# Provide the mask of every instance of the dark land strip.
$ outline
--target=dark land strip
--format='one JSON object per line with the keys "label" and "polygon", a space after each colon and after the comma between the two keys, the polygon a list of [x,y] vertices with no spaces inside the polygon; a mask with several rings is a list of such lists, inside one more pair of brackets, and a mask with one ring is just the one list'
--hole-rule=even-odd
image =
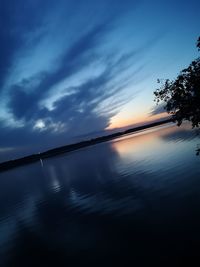
{"label": "dark land strip", "polygon": [[53,157],[60,154],[69,152],[100,143],[104,142],[121,137],[125,135],[139,131],[164,124],[172,122],[172,119],[168,119],[162,121],[156,122],[141,126],[133,128],[123,131],[108,135],[106,135],[92,139],[83,141],[77,143],[66,145],[52,149],[42,152],[43,153],[34,154],[20,158],[12,160],[7,161],[0,163],[0,172],[4,171],[23,165],[35,162],[46,158]]}

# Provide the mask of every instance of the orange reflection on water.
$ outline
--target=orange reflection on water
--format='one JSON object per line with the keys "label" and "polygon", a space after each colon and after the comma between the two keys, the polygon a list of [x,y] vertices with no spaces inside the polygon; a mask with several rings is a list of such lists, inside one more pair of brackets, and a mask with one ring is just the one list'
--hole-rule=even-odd
{"label": "orange reflection on water", "polygon": [[152,147],[154,147],[157,141],[155,137],[156,137],[155,129],[154,128],[153,133],[151,131],[153,130],[149,130],[143,131],[139,133],[129,135],[119,139],[114,142],[113,142],[112,146],[119,154],[120,155],[127,155],[143,150],[143,148],[148,149],[146,148],[152,149]]}
{"label": "orange reflection on water", "polygon": [[[144,155],[149,156],[147,155],[151,156],[157,153],[158,155],[157,148],[160,147],[164,142],[164,141],[162,137],[168,135],[168,134],[172,134],[185,129],[191,129],[191,126],[187,125],[181,126],[183,127],[178,127],[174,124],[169,124],[162,126],[156,127],[149,129],[133,134],[128,135],[113,141],[112,146],[118,153],[120,156],[124,157],[132,155],[133,156],[137,155],[137,158],[143,157]],[[174,143],[169,143],[165,149],[169,150],[173,147]],[[162,153],[162,151],[159,152]]]}

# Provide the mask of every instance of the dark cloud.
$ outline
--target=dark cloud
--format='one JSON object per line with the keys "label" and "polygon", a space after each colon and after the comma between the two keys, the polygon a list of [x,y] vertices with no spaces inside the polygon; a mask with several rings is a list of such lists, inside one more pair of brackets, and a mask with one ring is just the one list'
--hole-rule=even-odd
{"label": "dark cloud", "polygon": [[166,112],[165,107],[165,103],[161,104],[159,104],[153,107],[150,113],[150,116],[161,114],[165,112]]}
{"label": "dark cloud", "polygon": [[[101,130],[106,128],[109,124],[110,114],[114,112],[118,106],[121,106],[128,99],[124,98],[117,100],[112,99],[119,90],[120,93],[122,89],[128,85],[130,81],[123,78],[117,81],[117,84],[112,84],[113,75],[119,74],[123,65],[127,63],[127,57],[123,57],[124,61],[120,59],[116,62],[108,65],[107,69],[97,77],[88,80],[79,86],[71,88],[67,88],[67,91],[72,91],[72,94],[64,96],[53,104],[53,110],[49,110],[46,108],[39,108],[38,105],[32,106],[34,98],[38,101],[38,95],[33,92],[32,94],[25,91],[25,87],[21,86],[15,87],[11,96],[10,107],[12,107],[12,112],[18,118],[23,118],[26,123],[26,127],[14,130],[15,134],[15,140],[19,134],[26,135],[26,138],[21,138],[23,144],[27,139],[27,143],[33,143],[32,137],[36,140],[40,137],[45,136],[44,140],[46,144],[57,135],[62,135],[63,131],[69,135],[80,135],[93,130]],[[39,132],[33,129],[33,123],[39,119],[43,120],[46,126],[46,131]],[[105,104],[103,111],[98,113],[95,110],[101,103],[111,97],[110,103]],[[8,140],[7,143],[12,144],[7,136],[4,141]],[[114,68],[112,68],[112,64],[114,64]]]}
{"label": "dark cloud", "polygon": [[11,89],[11,94],[9,106],[10,110],[17,119],[21,119],[25,118],[29,119],[32,114],[38,109],[38,103],[42,98],[46,96],[49,90],[56,84],[64,79],[68,78],[82,69],[88,64],[91,64],[92,60],[89,53],[92,47],[95,48],[95,45],[106,30],[106,25],[98,25],[88,32],[79,38],[79,40],[74,43],[69,50],[67,50],[63,56],[61,61],[55,72],[44,73],[43,77],[39,85],[35,88],[31,88],[31,92],[25,87],[21,84],[13,85]]}
{"label": "dark cloud", "polygon": [[[35,30],[42,26],[43,19],[48,10],[46,1],[33,1],[29,0],[25,1],[24,0],[20,0],[16,2],[11,0],[0,0],[0,35],[1,39],[0,50],[0,90],[1,90],[7,77],[10,73],[11,68],[14,63],[14,56],[18,53],[20,49],[26,45],[26,35],[29,34],[34,33]],[[36,42],[38,42],[38,38],[42,36],[37,36]],[[38,8],[38,2],[40,2],[40,8]]]}
{"label": "dark cloud", "polygon": [[[123,38],[119,41],[117,36],[120,26],[119,20],[126,14],[131,12],[136,8],[137,1],[117,1],[112,0],[95,2],[90,0],[77,2],[73,1],[48,1],[30,0],[26,1],[20,0],[14,4],[12,0],[4,1],[0,2],[0,32],[1,36],[0,53],[0,89],[4,89],[2,99],[7,115],[4,122],[0,122],[0,140],[3,140],[0,147],[5,148],[14,148],[20,150],[23,146],[31,152],[42,150],[71,141],[76,137],[95,131],[103,131],[109,126],[110,120],[124,104],[131,100],[136,94],[135,90],[126,91],[127,86],[134,86],[140,79],[141,72],[145,65],[144,61],[138,62],[159,37],[153,38],[139,47],[135,46],[122,49],[126,42]],[[57,94],[56,89],[63,80],[67,82],[59,90],[63,92],[51,102],[52,109],[43,103]],[[81,77],[81,72],[90,71],[89,77]],[[77,83],[69,84],[72,78],[77,79]],[[31,59],[36,53],[36,60]]]}

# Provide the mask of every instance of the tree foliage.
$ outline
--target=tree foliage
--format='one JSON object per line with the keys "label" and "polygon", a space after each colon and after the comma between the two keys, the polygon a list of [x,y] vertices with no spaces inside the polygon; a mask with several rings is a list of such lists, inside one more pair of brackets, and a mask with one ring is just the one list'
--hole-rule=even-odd
{"label": "tree foliage", "polygon": [[[190,121],[193,127],[200,127],[200,57],[191,62],[188,68],[182,70],[175,80],[170,80],[168,79],[163,82],[159,80],[158,81],[162,86],[154,92],[155,98],[156,103],[165,102],[165,109],[168,113],[172,115],[172,119],[176,122],[179,127],[184,120]],[[197,41],[197,47],[200,52],[200,36]]]}

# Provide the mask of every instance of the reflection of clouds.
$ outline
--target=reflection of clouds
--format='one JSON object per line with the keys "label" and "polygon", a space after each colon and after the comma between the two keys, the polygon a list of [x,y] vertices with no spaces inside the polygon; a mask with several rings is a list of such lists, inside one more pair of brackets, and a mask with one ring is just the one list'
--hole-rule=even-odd
{"label": "reflection of clouds", "polygon": [[[132,176],[134,181],[137,178],[137,173],[141,175],[141,177],[145,178],[145,182],[140,185],[148,190],[156,189],[157,190],[166,189],[166,185],[169,186],[174,179],[177,181],[177,172],[181,180],[185,175],[185,170],[183,166],[190,169],[193,163],[194,151],[199,140],[196,131],[192,130],[190,125],[184,123],[180,128],[173,124],[174,125],[169,125],[163,126],[149,130],[145,130],[139,133],[121,138],[112,142],[112,146],[118,153],[120,157],[119,163],[117,166],[117,171],[122,175],[126,174]],[[194,173],[191,169],[190,173]],[[145,188],[149,186],[149,188]]]}
{"label": "reflection of clouds", "polygon": [[179,126],[175,126],[170,130],[172,131],[167,132],[167,131],[162,133],[160,137],[166,141],[169,142],[178,142],[189,141],[199,137],[197,131],[191,128],[192,127],[188,124],[183,124],[182,126],[178,127]]}
{"label": "reflection of clouds", "polygon": [[143,206],[141,199],[134,198],[134,194],[133,196],[122,197],[121,200],[117,195],[116,198],[112,198],[112,196],[107,195],[102,192],[103,193],[98,193],[94,195],[82,195],[72,190],[69,197],[70,203],[71,208],[76,208],[80,211],[78,212],[82,212],[85,214],[97,213],[99,215],[107,215],[105,214],[121,216],[135,213],[137,210],[141,210]]}
{"label": "reflection of clouds", "polygon": [[[141,133],[117,140],[89,147],[53,158],[45,159],[43,167],[38,164],[32,164],[4,173],[0,180],[0,207],[1,211],[0,224],[0,230],[4,232],[1,245],[9,257],[17,264],[13,266],[26,266],[31,252],[34,251],[34,260],[39,262],[48,260],[51,267],[51,259],[60,258],[66,263],[70,257],[76,258],[79,251],[104,251],[105,244],[110,241],[109,249],[115,247],[115,237],[119,242],[119,233],[123,242],[127,240],[123,235],[123,231],[132,232],[133,241],[137,232],[141,228],[140,221],[143,222],[144,229],[150,225],[142,218],[146,215],[150,222],[153,214],[156,223],[160,213],[163,220],[167,218],[178,199],[182,202],[187,195],[195,189],[198,196],[198,186],[185,190],[195,176],[199,176],[198,163],[188,156],[182,157],[182,150],[178,151],[179,144],[166,142],[161,138],[166,134],[176,132],[177,128],[171,126]],[[122,146],[123,150],[117,150],[115,146]],[[167,147],[170,153],[165,152]],[[169,210],[164,208],[169,205]],[[131,222],[128,227],[127,222]],[[147,146],[150,141],[151,145]]]}
{"label": "reflection of clouds", "polygon": [[[115,141],[115,139],[112,144],[112,145],[115,150],[122,156],[126,156],[124,155],[130,156],[130,154],[134,155],[135,154],[144,147],[146,150],[147,146],[145,145],[150,146],[150,150],[155,144],[155,136],[150,134],[152,131],[152,130],[145,130],[138,133],[135,133],[128,136],[123,137]],[[156,131],[156,129],[153,130],[154,131]]]}
{"label": "reflection of clouds", "polygon": [[60,191],[61,187],[60,182],[57,175],[56,170],[54,166],[49,166],[48,171],[48,184],[50,188],[51,189],[56,192]]}
{"label": "reflection of clouds", "polygon": [[21,168],[17,168],[0,174],[0,231],[1,235],[0,242],[1,253],[3,253],[5,257],[7,252],[15,246],[15,241],[18,237],[19,233],[18,223],[30,229],[37,225],[37,215],[38,203],[42,202],[43,196],[43,190],[42,186],[43,182],[43,177],[39,165],[35,164],[31,164]]}
{"label": "reflection of clouds", "polygon": [[39,203],[41,199],[41,196],[37,195],[32,195],[30,196],[26,196],[23,202],[19,203],[15,209],[10,211],[5,216],[0,218],[0,259],[1,257],[0,264],[6,257],[7,253],[15,246],[15,240],[18,236],[18,224],[21,223],[25,226],[30,229],[36,225],[37,223],[37,203]]}
{"label": "reflection of clouds", "polygon": [[190,125],[184,123],[180,128],[175,125],[170,124],[168,125],[161,126],[150,129],[144,130],[140,132],[117,139],[112,142],[112,146],[118,153],[121,157],[129,160],[131,157],[135,160],[143,160],[149,156],[151,158],[155,157],[162,152],[162,149],[155,149],[158,147],[163,147],[164,150],[169,152],[173,150],[173,143],[180,142],[189,141],[199,137],[196,131],[191,129]]}

